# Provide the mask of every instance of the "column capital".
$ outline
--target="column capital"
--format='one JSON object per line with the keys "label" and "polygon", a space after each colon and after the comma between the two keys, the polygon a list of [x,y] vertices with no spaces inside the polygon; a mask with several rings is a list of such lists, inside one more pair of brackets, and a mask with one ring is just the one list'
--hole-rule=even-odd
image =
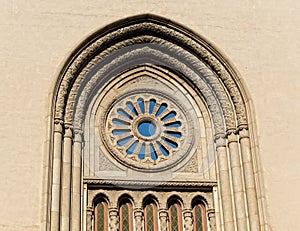
{"label": "column capital", "polygon": [[219,137],[215,138],[216,149],[217,148],[222,147],[226,147],[226,139],[223,137]]}
{"label": "column capital", "polygon": [[80,144],[83,140],[83,131],[80,129],[74,129],[74,142],[80,142]]}
{"label": "column capital", "polygon": [[235,130],[234,132],[231,132],[226,135],[228,142],[228,144],[234,142],[238,142],[237,134]]}
{"label": "column capital", "polygon": [[54,132],[57,132],[62,134],[63,132],[63,126],[64,124],[62,120],[60,119],[55,119],[54,122]]}
{"label": "column capital", "polygon": [[239,136],[240,140],[244,138],[249,138],[249,132],[248,128],[243,128],[239,129]]}
{"label": "column capital", "polygon": [[68,124],[65,124],[64,127],[64,137],[73,138],[73,129],[72,125]]}

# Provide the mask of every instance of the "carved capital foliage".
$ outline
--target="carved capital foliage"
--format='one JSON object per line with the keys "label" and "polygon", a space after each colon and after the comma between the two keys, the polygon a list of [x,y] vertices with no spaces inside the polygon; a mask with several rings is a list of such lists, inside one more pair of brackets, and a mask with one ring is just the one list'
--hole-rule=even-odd
{"label": "carved capital foliage", "polygon": [[73,138],[73,127],[71,125],[67,124],[65,124],[64,129],[64,137]]}
{"label": "carved capital foliage", "polygon": [[249,133],[248,128],[244,127],[246,128],[243,128],[239,129],[239,133],[238,131],[239,137],[240,139],[247,138],[249,138]]}
{"label": "carved capital foliage", "polygon": [[[234,129],[238,126],[247,124],[246,112],[244,102],[242,96],[236,83],[226,65],[222,64],[222,58],[202,39],[183,32],[172,27],[166,26],[152,22],[140,22],[113,31],[95,40],[91,43],[78,55],[74,58],[65,72],[59,88],[55,111],[55,117],[62,119],[69,123],[74,123],[74,128],[79,128],[81,124],[85,108],[84,106],[88,99],[91,91],[97,82],[91,80],[86,82],[87,85],[84,91],[79,93],[79,89],[81,89],[83,82],[90,70],[98,63],[106,58],[115,51],[119,51],[122,48],[136,45],[137,44],[155,44],[164,48],[166,52],[160,62],[167,64],[180,72],[196,86],[204,97],[210,110],[214,121],[216,133],[227,131]],[[131,52],[130,48],[128,54],[121,57],[116,57],[110,62],[111,68],[116,67],[122,62],[130,57]],[[97,77],[103,79],[109,68],[104,66],[98,72]],[[74,121],[73,117],[74,107],[76,107],[76,114],[81,115]],[[190,52],[188,52],[180,47],[188,47]],[[226,128],[222,127],[225,120]],[[148,36],[145,34],[151,34],[155,36]],[[132,37],[135,33],[138,37]],[[208,70],[214,74],[208,74]],[[155,54],[153,56],[154,60],[156,60]],[[83,105],[78,107],[76,104]]]}
{"label": "carved capital foliage", "polygon": [[54,132],[57,132],[62,134],[63,132],[63,125],[64,125],[62,120],[58,119],[55,119],[54,122]]}
{"label": "carved capital foliage", "polygon": [[226,147],[226,139],[223,137],[217,137],[215,140],[216,148],[222,147]]}

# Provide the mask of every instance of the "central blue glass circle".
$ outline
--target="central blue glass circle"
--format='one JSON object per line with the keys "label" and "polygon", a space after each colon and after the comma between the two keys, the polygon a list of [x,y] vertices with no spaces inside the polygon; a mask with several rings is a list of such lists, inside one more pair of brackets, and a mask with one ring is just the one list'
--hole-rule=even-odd
{"label": "central blue glass circle", "polygon": [[138,131],[142,136],[149,137],[154,135],[156,131],[156,126],[152,123],[149,121],[143,121],[138,124]]}

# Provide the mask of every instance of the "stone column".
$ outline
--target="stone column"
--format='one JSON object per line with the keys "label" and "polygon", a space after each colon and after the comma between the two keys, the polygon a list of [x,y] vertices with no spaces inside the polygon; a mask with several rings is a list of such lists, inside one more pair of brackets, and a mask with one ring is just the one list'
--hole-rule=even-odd
{"label": "stone column", "polygon": [[217,137],[215,141],[216,145],[217,153],[217,158],[219,175],[220,183],[220,192],[221,196],[222,210],[224,226],[224,230],[228,230],[232,231],[235,230],[234,225],[233,210],[232,208],[231,191],[228,164],[227,158],[226,141],[223,137]]}
{"label": "stone column", "polygon": [[193,218],[192,211],[190,209],[186,209],[183,211],[184,225],[184,230],[187,231],[193,231]]}
{"label": "stone column", "polygon": [[52,166],[53,170],[52,181],[51,204],[51,231],[58,231],[60,227],[60,197],[61,175],[61,169],[62,147],[62,135],[63,131],[62,122],[61,120],[55,120],[54,123],[54,136],[53,140],[54,144],[53,153],[53,161]]}
{"label": "stone column", "polygon": [[109,223],[110,231],[118,231],[119,229],[119,222],[118,209],[116,208],[109,208]]}
{"label": "stone column", "polygon": [[64,143],[63,148],[63,159],[62,157],[63,162],[62,171],[61,200],[61,231],[69,231],[70,229],[70,219],[71,197],[71,166],[72,148],[72,144],[73,132],[71,126],[65,125]]}
{"label": "stone column", "polygon": [[232,183],[234,200],[235,212],[236,216],[237,230],[244,230],[244,231],[248,230],[245,203],[243,184],[241,165],[241,160],[239,151],[239,147],[237,135],[231,132],[228,136],[228,145],[230,161],[231,171]]}
{"label": "stone column", "polygon": [[82,231],[87,231],[87,184],[83,184],[83,188],[82,203],[83,212],[82,215]]}
{"label": "stone column", "polygon": [[249,134],[248,129],[244,128],[239,131],[239,133],[242,157],[242,163],[244,171],[245,188],[246,192],[247,203],[248,209],[248,213],[250,226],[250,230],[253,231],[259,231],[260,229],[258,210],[257,197],[255,183],[253,167],[253,161],[251,153],[250,146]]}
{"label": "stone column", "polygon": [[167,231],[168,229],[168,213],[166,209],[160,209],[159,212],[160,227],[160,231]]}
{"label": "stone column", "polygon": [[140,208],[136,208],[138,209],[134,209],[134,213],[135,225],[135,230],[137,231],[141,231],[145,230],[143,228],[143,210]]}
{"label": "stone column", "polygon": [[216,224],[215,214],[215,210],[213,209],[209,209],[207,212],[208,219],[209,223],[210,231],[217,231]]}
{"label": "stone column", "polygon": [[87,215],[87,219],[85,220],[87,220],[86,224],[87,224],[86,230],[88,231],[92,231],[93,227],[93,208],[89,206],[90,207],[87,207],[86,211]]}
{"label": "stone column", "polygon": [[71,212],[72,216],[71,222],[72,220],[71,227],[72,231],[80,231],[81,221],[81,170],[82,138],[82,132],[78,130],[75,130],[74,135],[75,133],[74,142],[74,149],[72,161],[72,210]]}

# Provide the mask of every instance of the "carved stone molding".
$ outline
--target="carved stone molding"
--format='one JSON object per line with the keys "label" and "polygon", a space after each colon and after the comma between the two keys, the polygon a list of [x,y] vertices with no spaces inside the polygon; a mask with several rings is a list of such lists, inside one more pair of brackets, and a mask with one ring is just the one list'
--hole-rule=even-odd
{"label": "carved stone molding", "polygon": [[[91,44],[87,46],[85,50],[77,56],[69,66],[64,74],[61,83],[58,94],[55,116],[57,118],[63,118],[65,108],[72,107],[72,105],[65,106],[65,103],[71,88],[70,87],[77,77],[77,73],[95,56],[112,41],[118,41],[125,40],[129,34],[136,34],[150,33],[158,34],[163,37],[168,38],[172,41],[182,44],[182,47],[190,47],[194,54],[206,63],[220,79],[228,91],[231,97],[236,110],[238,125],[242,125],[247,124],[244,102],[236,84],[231,75],[227,70],[226,66],[222,65],[221,59],[212,48],[208,49],[207,44],[201,39],[195,39],[169,27],[160,25],[152,22],[144,22],[128,26],[121,29],[118,29],[100,38]],[[151,43],[152,41],[149,37],[143,41]],[[109,54],[109,52],[104,52],[104,55]],[[231,116],[227,117],[231,119]]]}
{"label": "carved stone molding", "polygon": [[129,181],[123,180],[125,181],[119,180],[110,180],[94,179],[90,179],[84,178],[83,183],[91,185],[105,185],[110,186],[108,185],[127,186],[146,186],[167,187],[179,187],[206,188],[210,188],[218,185],[216,181],[207,181],[209,180],[198,182],[200,181],[171,181],[167,182],[153,181]]}

